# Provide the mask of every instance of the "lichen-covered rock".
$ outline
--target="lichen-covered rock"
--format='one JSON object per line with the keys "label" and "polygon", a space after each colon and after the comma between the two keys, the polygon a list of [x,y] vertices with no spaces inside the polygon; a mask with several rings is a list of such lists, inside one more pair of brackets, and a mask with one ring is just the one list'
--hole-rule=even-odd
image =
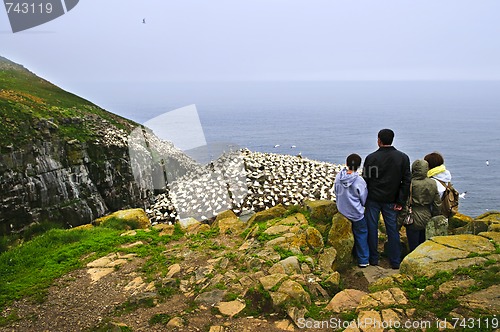
{"label": "lichen-covered rock", "polygon": [[309,212],[311,219],[322,222],[329,223],[333,217],[338,211],[337,207],[334,201],[326,200],[305,200],[304,205]]}
{"label": "lichen-covered rock", "polygon": [[474,219],[466,215],[464,215],[460,213],[457,213],[455,214],[449,218],[448,223],[449,223],[449,227],[452,229],[458,228],[466,225]]}
{"label": "lichen-covered rock", "polygon": [[456,235],[449,236],[435,237],[423,243],[403,259],[400,269],[401,273],[416,276],[431,276],[440,271],[447,271],[452,272],[458,268],[484,264],[487,258],[477,256],[495,252],[495,246],[485,237],[473,235]]}
{"label": "lichen-covered rock", "polygon": [[486,232],[488,229],[488,222],[481,220],[473,220],[466,225],[458,228],[454,229],[453,233],[456,234],[471,234],[476,235],[482,232]]}
{"label": "lichen-covered rock", "polygon": [[312,227],[308,227],[305,231],[306,241],[308,246],[313,250],[317,251],[321,250],[324,246],[324,243],[322,235],[316,228]]}
{"label": "lichen-covered rock", "polygon": [[396,287],[389,289],[365,295],[361,299],[356,311],[361,311],[365,309],[376,308],[385,308],[395,306],[400,306],[405,305],[409,302],[406,296],[402,290]]}
{"label": "lichen-covered rock", "polygon": [[431,220],[427,223],[425,235],[426,235],[426,239],[429,239],[435,236],[444,236],[448,235],[448,219],[441,215],[440,216],[436,216],[430,219]]}
{"label": "lichen-covered rock", "polygon": [[282,204],[278,204],[278,205],[271,208],[270,209],[258,212],[250,218],[247,224],[250,226],[256,223],[264,221],[272,220],[272,219],[281,217],[286,213],[286,209]]}
{"label": "lichen-covered rock", "polygon": [[192,226],[195,225],[201,225],[201,222],[193,218],[183,218],[185,219],[180,219],[178,222],[181,228],[183,229],[187,229]]}
{"label": "lichen-covered rock", "polygon": [[215,223],[223,219],[230,218],[237,218],[236,214],[231,210],[227,210],[218,214],[214,222]]}
{"label": "lichen-covered rock", "polygon": [[472,311],[479,311],[487,313],[493,315],[497,315],[500,311],[500,285],[493,285],[488,288],[474,293],[459,297],[458,300],[461,306]]}
{"label": "lichen-covered rock", "polygon": [[275,264],[269,269],[269,273],[287,274],[289,275],[296,274],[300,274],[301,270],[299,262],[296,256],[292,256],[286,258]]}
{"label": "lichen-covered rock", "polygon": [[290,280],[285,280],[280,287],[279,286],[278,292],[286,294],[292,298],[298,301],[303,304],[308,305],[312,304],[311,303],[310,295],[306,292],[300,284],[294,281]]}
{"label": "lichen-covered rock", "polygon": [[484,213],[479,216],[474,219],[488,222],[500,222],[500,211],[489,211],[485,213]]}
{"label": "lichen-covered rock", "polygon": [[221,302],[216,305],[216,307],[220,312],[222,314],[226,316],[232,317],[237,314],[241,312],[246,306],[246,305],[244,301],[234,300],[235,301],[225,302]]}
{"label": "lichen-covered rock", "polygon": [[123,225],[122,229],[145,229],[150,227],[151,225],[150,221],[147,215],[143,209],[130,209],[118,211],[104,217],[99,218],[94,221],[95,226],[103,226],[105,227],[111,223],[115,223],[114,227],[118,227],[115,225]]}
{"label": "lichen-covered rock", "polygon": [[288,277],[286,274],[279,273],[277,274],[273,274],[262,277],[259,280],[261,284],[265,290],[269,290],[274,287],[280,283]]}
{"label": "lichen-covered rock", "polygon": [[492,222],[488,227],[488,232],[500,232],[500,222]]}
{"label": "lichen-covered rock", "polygon": [[467,251],[476,254],[486,254],[494,252],[495,248],[493,244],[485,238],[480,236],[470,235],[457,235],[453,236],[445,236],[432,238],[434,242],[447,246],[447,247],[456,248],[460,250]]}
{"label": "lichen-covered rock", "polygon": [[214,227],[219,227],[219,232],[223,234],[225,234],[229,232],[232,233],[237,234],[244,230],[246,223],[243,222],[236,217],[229,217],[218,220],[216,220],[212,226],[217,225]]}
{"label": "lichen-covered rock", "polygon": [[488,231],[490,232],[483,232],[477,235],[484,237],[493,241],[497,243],[498,244],[500,244],[500,233],[498,232],[494,232]]}
{"label": "lichen-covered rock", "polygon": [[357,308],[361,300],[367,293],[359,290],[353,289],[345,289],[335,295],[325,308],[325,310],[330,311],[337,313],[348,312],[353,310]]}
{"label": "lichen-covered rock", "polygon": [[318,260],[318,264],[321,270],[328,273],[329,272],[333,271],[334,267],[333,268],[333,263],[335,262],[337,255],[337,250],[332,247],[328,247],[323,249],[323,251],[319,256]]}
{"label": "lichen-covered rock", "polygon": [[334,263],[335,269],[340,270],[347,268],[351,264],[353,260],[352,251],[354,244],[354,237],[352,231],[352,226],[350,221],[341,214],[337,212],[334,216],[332,220],[332,225],[328,235],[328,244],[332,247],[336,249],[337,253],[336,259]]}
{"label": "lichen-covered rock", "polygon": [[91,224],[83,224],[85,225],[81,225],[70,229],[71,230],[88,230],[93,228],[94,226]]}

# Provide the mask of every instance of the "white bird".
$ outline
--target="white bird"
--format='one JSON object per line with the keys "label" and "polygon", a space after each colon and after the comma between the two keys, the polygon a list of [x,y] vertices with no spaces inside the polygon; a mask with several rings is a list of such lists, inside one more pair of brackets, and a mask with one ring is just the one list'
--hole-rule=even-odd
{"label": "white bird", "polygon": [[465,197],[467,193],[467,191],[464,192],[459,194],[459,198],[461,199],[465,199]]}
{"label": "white bird", "polygon": [[273,147],[276,148],[280,146],[281,145],[277,144]]}
{"label": "white bird", "polygon": [[294,145],[292,145],[291,148],[296,148],[296,146]]}
{"label": "white bird", "polygon": [[489,166],[489,160],[486,160],[486,166]]}

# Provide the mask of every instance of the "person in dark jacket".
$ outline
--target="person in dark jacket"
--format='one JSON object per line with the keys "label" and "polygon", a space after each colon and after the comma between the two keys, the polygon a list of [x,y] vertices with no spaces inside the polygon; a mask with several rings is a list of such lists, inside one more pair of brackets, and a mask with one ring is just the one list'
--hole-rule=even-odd
{"label": "person in dark jacket", "polygon": [[363,175],[368,187],[368,196],[365,208],[365,217],[368,225],[369,261],[370,265],[378,265],[379,261],[378,244],[378,225],[380,212],[382,213],[388,238],[388,247],[390,264],[393,269],[399,269],[401,252],[400,239],[397,222],[397,217],[408,197],[411,178],[410,165],[409,157],[404,153],[396,149],[392,144],[394,137],[394,132],[390,129],[381,129],[378,134],[378,150],[368,155],[365,159]]}
{"label": "person in dark jacket", "polygon": [[441,214],[441,199],[436,182],[432,179],[427,177],[427,173],[429,169],[427,161],[423,160],[416,160],[412,165],[411,196],[411,205],[414,223],[405,226],[410,252],[426,240],[426,235],[425,230],[427,224],[432,217]]}

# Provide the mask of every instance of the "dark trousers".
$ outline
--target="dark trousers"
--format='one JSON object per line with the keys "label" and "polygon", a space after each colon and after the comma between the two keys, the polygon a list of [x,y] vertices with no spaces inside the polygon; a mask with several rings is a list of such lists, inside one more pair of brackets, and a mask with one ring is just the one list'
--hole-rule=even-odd
{"label": "dark trousers", "polygon": [[401,256],[400,238],[397,223],[397,218],[398,212],[393,209],[395,203],[381,203],[369,200],[366,201],[365,208],[365,217],[367,222],[368,230],[369,258],[370,264],[375,265],[379,263],[378,242],[378,226],[380,213],[382,213],[388,238],[388,253],[391,266],[395,267],[399,267]]}
{"label": "dark trousers", "polygon": [[426,234],[425,229],[421,230],[413,230],[407,227],[406,232],[408,240],[409,250],[411,252],[422,243],[425,242],[426,238]]}

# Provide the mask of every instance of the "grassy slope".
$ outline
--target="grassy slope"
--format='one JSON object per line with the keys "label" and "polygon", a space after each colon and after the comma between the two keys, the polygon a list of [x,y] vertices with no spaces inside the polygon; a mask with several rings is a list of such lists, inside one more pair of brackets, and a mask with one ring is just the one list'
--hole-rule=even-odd
{"label": "grassy slope", "polygon": [[96,115],[100,118],[108,121],[115,126],[126,130],[135,125],[132,121],[127,120],[104,110],[84,99],[65,91],[45,80],[38,77],[21,66],[0,57],[0,115],[2,119],[0,123],[0,146],[17,145],[42,137],[42,133],[37,131],[38,123],[41,119],[49,120],[60,127],[55,134],[66,139],[76,139],[83,141],[93,138],[94,134],[84,121],[68,124],[67,119]]}
{"label": "grassy slope", "polygon": [[150,263],[158,268],[168,266],[165,255],[160,255],[164,248],[164,244],[183,235],[178,226],[173,236],[158,237],[158,231],[142,232],[133,237],[134,241],[143,240],[149,244],[143,247],[125,248],[119,248],[120,245],[131,241],[131,237],[119,235],[124,232],[115,228],[97,227],[86,230],[80,229],[69,230],[53,229],[22,244],[0,254],[0,312],[12,301],[27,297],[37,301],[43,302],[48,288],[54,280],[73,270],[83,267],[88,262],[112,252],[135,253],[142,257],[151,256]]}

